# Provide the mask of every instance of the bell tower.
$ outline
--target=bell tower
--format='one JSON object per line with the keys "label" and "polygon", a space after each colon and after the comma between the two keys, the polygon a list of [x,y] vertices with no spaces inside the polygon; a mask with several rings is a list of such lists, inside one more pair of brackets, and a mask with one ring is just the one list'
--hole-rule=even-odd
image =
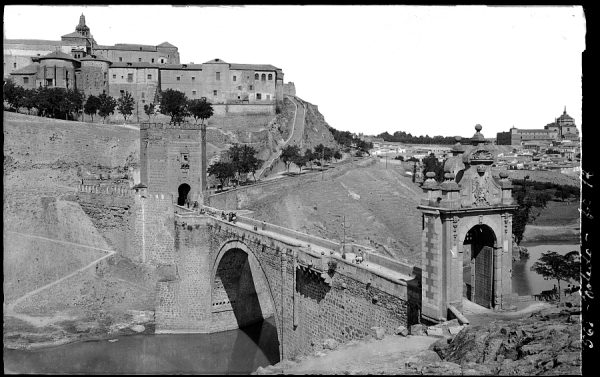
{"label": "bell tower", "polygon": [[475,125],[476,132],[467,148],[462,147],[458,138],[452,155],[445,163],[444,182],[438,183],[434,178],[436,173],[428,172],[422,188],[426,196],[418,207],[422,214],[422,318],[435,322],[446,320],[453,312],[462,310],[462,303],[465,298],[485,307],[496,309],[509,309],[512,305],[512,215],[517,206],[513,204],[512,185],[506,172],[501,172],[498,177],[492,175],[491,166],[495,159],[482,134],[480,125]]}

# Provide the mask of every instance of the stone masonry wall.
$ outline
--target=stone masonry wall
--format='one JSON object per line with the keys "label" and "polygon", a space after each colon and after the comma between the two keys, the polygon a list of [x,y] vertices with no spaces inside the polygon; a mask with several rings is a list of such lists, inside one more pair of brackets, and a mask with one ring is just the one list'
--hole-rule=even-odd
{"label": "stone masonry wall", "polygon": [[[158,283],[157,333],[221,331],[231,327],[233,319],[238,316],[220,303],[228,301],[221,293],[214,295],[216,262],[228,249],[241,249],[250,255],[248,259],[256,258],[258,265],[251,267],[252,277],[261,308],[266,307],[265,302],[274,302],[275,321],[279,337],[282,357],[287,358],[308,353],[321,347],[323,339],[334,338],[341,342],[362,338],[368,334],[372,326],[383,326],[390,334],[398,325],[408,325],[409,310],[407,285],[384,278],[346,261],[339,260],[336,272],[331,275],[331,285],[327,284],[322,277],[303,272],[298,266],[296,259],[301,251],[298,245],[288,243],[261,233],[243,229],[229,223],[209,217],[188,217],[177,215],[174,256],[176,271],[171,278]],[[214,309],[213,297],[219,300],[219,310]],[[262,313],[266,316],[272,313]]]}

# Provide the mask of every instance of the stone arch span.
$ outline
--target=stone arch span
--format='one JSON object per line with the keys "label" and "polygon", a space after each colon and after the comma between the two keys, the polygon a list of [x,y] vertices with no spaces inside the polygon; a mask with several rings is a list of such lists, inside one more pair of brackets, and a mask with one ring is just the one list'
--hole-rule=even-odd
{"label": "stone arch span", "polygon": [[251,248],[241,241],[233,239],[226,241],[220,246],[211,266],[210,283],[212,319],[217,331],[223,331],[238,328],[243,328],[261,322],[270,317],[274,317],[273,326],[275,326],[281,356],[281,333],[279,316],[270,282],[259,260]]}

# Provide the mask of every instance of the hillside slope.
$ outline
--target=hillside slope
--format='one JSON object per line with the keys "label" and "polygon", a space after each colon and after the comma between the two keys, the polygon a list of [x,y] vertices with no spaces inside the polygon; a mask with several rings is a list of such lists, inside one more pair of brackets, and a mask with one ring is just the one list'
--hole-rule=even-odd
{"label": "hillside slope", "polygon": [[260,198],[248,204],[247,208],[253,211],[253,217],[325,238],[341,241],[344,236],[343,224],[345,215],[347,242],[356,242],[378,248],[379,252],[413,263],[420,263],[420,253],[421,231],[420,213],[417,209],[422,192],[410,179],[402,174],[403,170],[390,166],[386,169],[380,161],[366,166],[352,165],[347,167],[342,175],[321,181],[302,183],[298,186],[270,191]]}

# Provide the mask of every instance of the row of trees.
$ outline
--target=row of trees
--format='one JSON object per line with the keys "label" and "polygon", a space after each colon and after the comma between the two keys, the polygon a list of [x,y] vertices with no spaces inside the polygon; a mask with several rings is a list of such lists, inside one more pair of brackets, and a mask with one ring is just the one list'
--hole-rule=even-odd
{"label": "row of trees", "polygon": [[387,142],[399,142],[417,144],[452,144],[456,143],[455,138],[451,137],[437,136],[431,137],[427,135],[423,136],[414,136],[409,133],[402,131],[396,131],[392,136],[386,131],[376,136]]}
{"label": "row of trees", "polygon": [[289,168],[292,162],[299,168],[300,174],[302,169],[302,168],[308,164],[312,169],[313,163],[322,164],[318,161],[323,161],[327,162],[333,159],[342,159],[341,151],[327,147],[322,144],[318,144],[314,149],[307,148],[302,155],[300,149],[297,145],[289,145],[283,149],[280,157],[286,166],[287,171],[289,172]]}
{"label": "row of trees", "polygon": [[208,174],[213,176],[219,180],[223,187],[227,181],[233,178],[240,182],[242,175],[252,174],[254,179],[256,179],[254,175],[262,163],[263,161],[257,158],[257,151],[251,146],[235,144],[229,148],[226,159],[215,163],[209,166],[207,170]]}
{"label": "row of trees", "polygon": [[[8,103],[11,111],[17,111],[21,108],[26,108],[29,114],[34,108],[37,115],[65,119],[76,119],[82,112],[90,116],[93,122],[94,115],[102,116],[103,120],[117,111],[126,119],[133,114],[136,102],[131,93],[127,91],[117,99],[103,93],[97,96],[91,94],[86,100],[83,93],[76,89],[69,89],[54,87],[42,87],[35,89],[26,89],[10,80],[4,81],[3,90],[4,101]],[[159,107],[155,103],[145,104],[144,111],[149,118],[159,112],[171,117],[170,123],[181,123],[187,117],[193,117],[196,123],[201,118],[202,123],[213,115],[213,107],[205,98],[188,100],[183,92],[169,89],[158,93]]]}
{"label": "row of trees", "polygon": [[368,142],[361,139],[352,133],[348,131],[339,131],[330,126],[329,125],[329,129],[333,136],[335,141],[343,147],[348,151],[351,147],[357,148],[361,153],[369,153],[369,150],[373,148],[372,142]]}
{"label": "row of trees", "polygon": [[[171,89],[167,89],[167,90],[159,94],[160,102],[160,112],[171,117],[170,122],[174,124],[179,124],[184,121],[186,117],[193,117],[196,124],[198,119],[201,119],[202,124],[213,115],[214,111],[211,104],[205,98],[188,100],[184,92]],[[145,110],[147,115],[150,116],[155,109],[145,105]]]}
{"label": "row of trees", "polygon": [[26,108],[29,114],[35,109],[36,115],[64,119],[74,119],[80,114],[84,101],[84,97],[83,93],[77,90],[49,87],[42,87],[35,89],[26,89],[16,84],[11,80],[4,81],[3,90],[4,101],[8,103],[11,111],[17,111],[21,108]]}

